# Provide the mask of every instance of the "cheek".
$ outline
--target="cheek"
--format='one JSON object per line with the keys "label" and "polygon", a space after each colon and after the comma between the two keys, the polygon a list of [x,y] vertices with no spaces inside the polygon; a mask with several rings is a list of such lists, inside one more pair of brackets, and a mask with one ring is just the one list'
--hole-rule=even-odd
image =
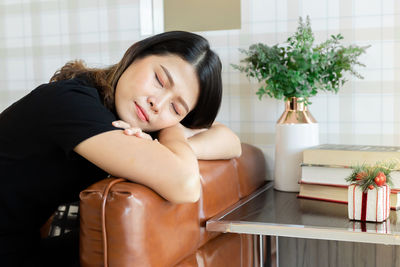
{"label": "cheek", "polygon": [[161,129],[175,125],[181,121],[174,116],[167,114],[159,117],[158,116],[157,127]]}
{"label": "cheek", "polygon": [[156,83],[155,78],[147,73],[143,73],[143,74],[137,76],[130,80],[129,83],[131,87],[142,92],[147,91],[148,89],[156,86],[155,81]]}

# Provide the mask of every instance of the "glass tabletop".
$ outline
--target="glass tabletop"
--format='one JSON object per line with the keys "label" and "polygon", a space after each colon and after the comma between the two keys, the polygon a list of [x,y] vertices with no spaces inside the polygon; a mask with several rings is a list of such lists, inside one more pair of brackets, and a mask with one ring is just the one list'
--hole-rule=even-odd
{"label": "glass tabletop", "polygon": [[269,181],[266,185],[248,197],[240,201],[236,204],[207,221],[207,230],[212,231],[282,236],[331,240],[374,243],[396,245],[400,244],[400,211],[391,210],[389,219],[381,223],[353,221],[348,219],[348,213],[346,204],[328,202],[298,198],[296,193],[282,192],[273,189],[273,183]]}

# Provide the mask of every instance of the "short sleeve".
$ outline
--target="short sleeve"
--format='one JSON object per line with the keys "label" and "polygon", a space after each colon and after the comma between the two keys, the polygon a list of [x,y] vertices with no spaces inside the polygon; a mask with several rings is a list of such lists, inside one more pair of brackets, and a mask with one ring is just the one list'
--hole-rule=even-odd
{"label": "short sleeve", "polygon": [[103,105],[96,88],[84,85],[75,80],[68,80],[51,84],[43,89],[40,95],[41,108],[41,133],[52,141],[68,154],[81,142],[91,137],[101,133],[119,129],[112,126],[112,122],[116,120],[116,116]]}

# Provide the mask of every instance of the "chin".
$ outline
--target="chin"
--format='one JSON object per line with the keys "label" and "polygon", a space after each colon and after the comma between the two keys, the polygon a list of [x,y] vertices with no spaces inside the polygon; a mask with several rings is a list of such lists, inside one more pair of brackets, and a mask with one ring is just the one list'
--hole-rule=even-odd
{"label": "chin", "polygon": [[141,129],[144,131],[148,133],[152,133],[157,132],[163,128],[151,128],[149,129]]}

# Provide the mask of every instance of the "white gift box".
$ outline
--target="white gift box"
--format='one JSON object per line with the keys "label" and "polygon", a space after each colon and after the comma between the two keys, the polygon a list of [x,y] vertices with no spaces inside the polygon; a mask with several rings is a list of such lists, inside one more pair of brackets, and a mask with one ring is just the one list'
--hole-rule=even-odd
{"label": "white gift box", "polygon": [[348,215],[349,219],[356,220],[364,221],[381,222],[385,220],[389,217],[390,209],[390,187],[386,185],[372,189],[368,189],[364,193],[359,186],[353,184],[348,187]]}

